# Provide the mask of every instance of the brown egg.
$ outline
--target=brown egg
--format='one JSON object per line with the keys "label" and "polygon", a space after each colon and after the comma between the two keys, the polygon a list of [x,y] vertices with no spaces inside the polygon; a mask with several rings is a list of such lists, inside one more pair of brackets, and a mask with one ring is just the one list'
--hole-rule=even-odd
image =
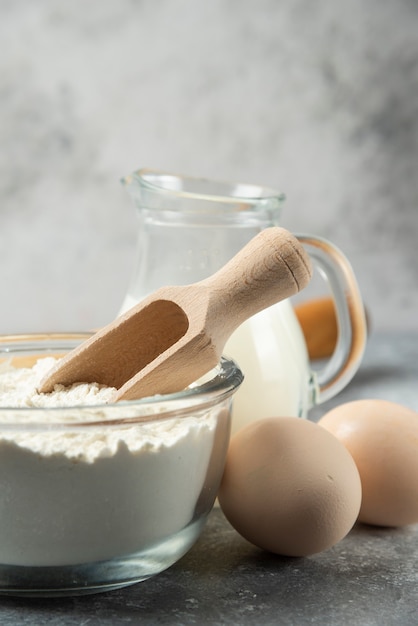
{"label": "brown egg", "polygon": [[350,402],[336,407],[321,418],[319,424],[337,437],[350,452],[358,468],[362,484],[362,503],[358,520],[372,525],[391,526],[401,526],[418,522],[418,413],[398,404],[389,401],[368,399]]}
{"label": "brown egg", "polygon": [[305,339],[309,356],[312,359],[318,359],[330,357],[334,351],[337,342],[338,334],[338,327],[333,298],[328,297],[324,297],[303,302],[295,306],[295,312],[303,332]]}
{"label": "brown egg", "polygon": [[[310,299],[299,304],[294,307],[295,313],[304,335],[309,357],[313,360],[327,358],[333,354],[337,343],[338,335],[338,324],[334,301],[333,297],[323,297],[319,298]],[[366,309],[366,321],[368,332],[370,332],[370,317]]]}
{"label": "brown egg", "polygon": [[294,417],[278,417],[257,420],[241,430],[231,439],[225,469],[219,493],[219,503],[227,519],[242,536],[259,547],[278,554],[292,556],[306,556],[326,549],[338,542],[349,532],[356,520],[361,503],[361,486],[359,474],[351,456],[340,442],[332,435],[312,422]]}

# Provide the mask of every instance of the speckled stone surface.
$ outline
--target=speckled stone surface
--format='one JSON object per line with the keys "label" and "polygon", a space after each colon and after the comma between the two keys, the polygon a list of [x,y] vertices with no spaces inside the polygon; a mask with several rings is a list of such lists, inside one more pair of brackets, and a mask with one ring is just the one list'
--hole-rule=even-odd
{"label": "speckled stone surface", "polygon": [[[219,509],[214,509],[201,538],[181,561],[155,578],[127,588],[94,596],[60,599],[32,599],[0,598],[0,623],[6,625],[105,625],[134,624],[209,625],[360,626],[418,626],[418,525],[400,529],[386,529],[356,525],[346,538],[334,547],[320,554],[304,559],[281,558],[258,550],[239,536],[226,521]],[[418,334],[394,334],[390,335],[372,335],[360,370],[350,385],[339,397],[313,413],[314,420],[324,410],[340,402],[367,397],[378,397],[401,402],[418,411]]]}
{"label": "speckled stone surface", "polygon": [[54,1],[0,0],[0,236],[0,291],[2,298],[0,333],[96,329],[113,318],[121,306],[135,258],[137,221],[133,205],[118,180],[137,168],[146,166],[186,174],[265,185],[286,194],[282,225],[294,231],[311,233],[333,240],[350,258],[374,318],[375,329],[418,328],[418,266],[415,259],[418,236],[418,14],[416,0],[351,0],[347,2],[296,0],[95,0]]}

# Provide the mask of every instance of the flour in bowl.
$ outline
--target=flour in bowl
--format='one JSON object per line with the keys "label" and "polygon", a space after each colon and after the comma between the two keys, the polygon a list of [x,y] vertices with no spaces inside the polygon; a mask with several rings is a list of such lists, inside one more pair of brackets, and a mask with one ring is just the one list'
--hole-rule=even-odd
{"label": "flour in bowl", "polygon": [[9,367],[4,363],[0,372],[0,407],[56,407],[101,404],[108,402],[116,389],[95,383],[77,383],[69,387],[65,387],[61,385],[56,385],[54,391],[49,394],[40,394],[37,390],[38,384],[57,361],[54,357],[46,357],[38,360],[32,368],[19,368]]}
{"label": "flour in bowl", "polygon": [[[77,384],[69,388],[57,386],[51,394],[38,394],[36,385],[53,363],[53,359],[48,357],[39,360],[32,368],[13,368],[3,364],[0,373],[0,498],[0,564],[35,566],[68,565],[96,562],[138,553],[180,532],[193,521],[196,505],[203,490],[207,488],[207,478],[219,423],[228,434],[225,405],[197,410],[189,416],[135,423],[131,419],[141,415],[141,404],[129,403],[125,406],[105,406],[114,390],[100,385]],[[164,406],[156,404],[155,412],[164,410]]]}

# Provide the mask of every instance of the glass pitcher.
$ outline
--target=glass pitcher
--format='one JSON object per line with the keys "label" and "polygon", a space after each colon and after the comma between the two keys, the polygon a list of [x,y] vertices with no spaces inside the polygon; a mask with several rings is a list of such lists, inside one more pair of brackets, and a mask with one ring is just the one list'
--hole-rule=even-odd
{"label": "glass pitcher", "polygon": [[[267,188],[245,184],[233,184],[172,174],[149,169],[141,169],[123,179],[138,211],[139,225],[136,261],[128,290],[120,311],[122,313],[161,286],[190,284],[205,278],[219,269],[253,237],[264,228],[279,225],[284,195]],[[255,419],[272,416],[293,416],[306,417],[310,408],[331,398],[347,385],[359,367],[366,343],[366,324],[363,304],[352,268],[344,254],[327,240],[309,235],[297,235],[308,251],[314,264],[329,284],[334,300],[338,322],[339,334],[334,354],[322,369],[315,371],[310,364],[304,337],[290,300],[283,301],[257,314],[242,324],[227,342],[224,352],[238,363],[244,374],[244,381],[234,399],[233,433]]]}

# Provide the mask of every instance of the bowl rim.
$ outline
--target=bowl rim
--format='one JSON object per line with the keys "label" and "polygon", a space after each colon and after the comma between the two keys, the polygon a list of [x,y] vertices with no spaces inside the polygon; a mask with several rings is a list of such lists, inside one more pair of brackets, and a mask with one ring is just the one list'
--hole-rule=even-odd
{"label": "bowl rim", "polygon": [[[0,430],[14,430],[17,426],[36,430],[42,427],[51,430],[62,428],[79,428],[89,426],[111,426],[153,422],[187,416],[219,404],[233,395],[243,381],[244,376],[236,362],[227,356],[222,356],[217,366],[213,369],[214,375],[200,384],[192,386],[180,392],[150,396],[134,400],[127,400],[111,403],[91,404],[51,407],[26,407],[0,406]],[[71,332],[27,333],[0,335],[0,364],[8,356],[17,356],[23,353],[49,357],[54,350],[61,353],[70,349],[93,334],[93,332]],[[109,417],[89,419],[77,421],[59,421],[75,410],[82,410],[87,416],[105,410]],[[41,417],[43,413],[49,419],[28,422],[17,419],[12,423],[3,419],[11,411],[17,418],[29,415]],[[111,414],[117,414],[138,408],[139,414],[132,417],[112,417]],[[147,408],[155,412],[147,413]],[[154,411],[160,404],[159,411]],[[57,419],[51,419],[54,415]],[[164,406],[169,404],[170,408]]]}

